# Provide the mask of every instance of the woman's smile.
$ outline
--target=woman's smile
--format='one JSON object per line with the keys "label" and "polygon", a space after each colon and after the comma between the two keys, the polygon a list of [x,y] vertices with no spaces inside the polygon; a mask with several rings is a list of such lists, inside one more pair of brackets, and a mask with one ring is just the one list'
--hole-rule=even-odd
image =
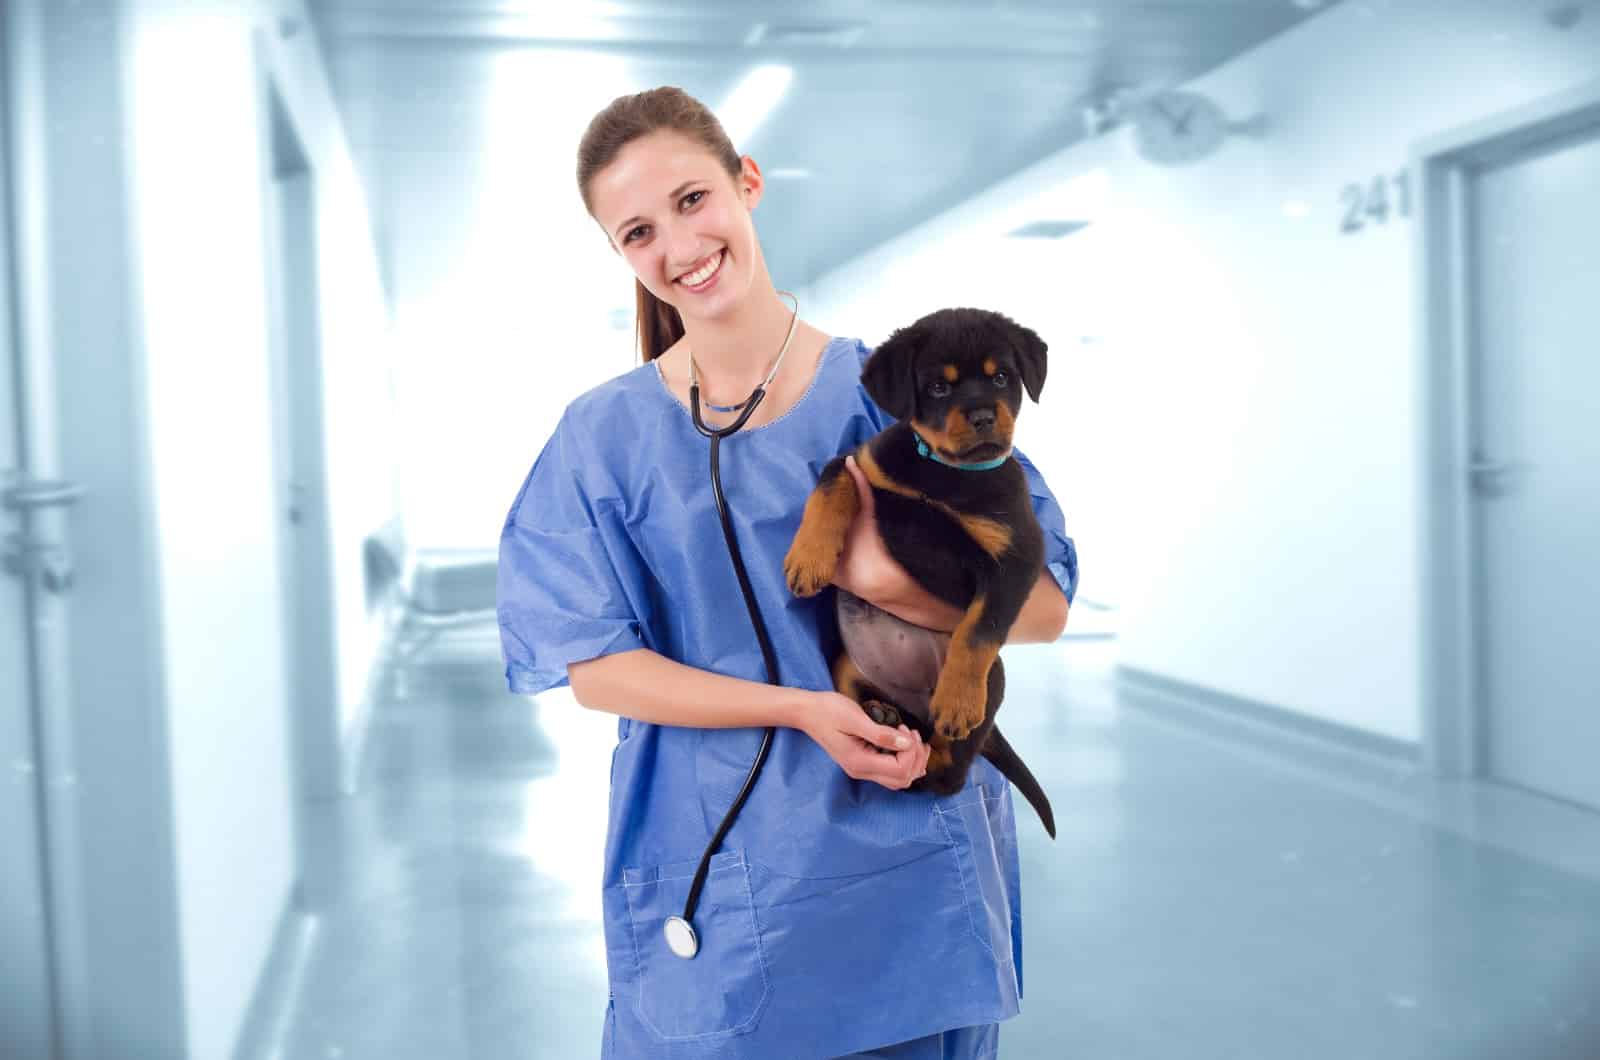
{"label": "woman's smile", "polygon": [[719,251],[693,271],[685,274],[674,282],[695,294],[709,290],[716,283],[726,253],[725,249]]}

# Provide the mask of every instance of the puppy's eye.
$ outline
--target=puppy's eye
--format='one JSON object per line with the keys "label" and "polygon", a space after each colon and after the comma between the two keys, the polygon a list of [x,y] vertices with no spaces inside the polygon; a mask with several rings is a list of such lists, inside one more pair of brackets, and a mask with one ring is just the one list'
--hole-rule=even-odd
{"label": "puppy's eye", "polygon": [[950,387],[948,383],[942,380],[936,380],[927,386],[927,391],[930,396],[937,398],[947,396],[950,391]]}
{"label": "puppy's eye", "polygon": [[1008,383],[1008,378],[1004,372],[996,372],[992,377],[995,386],[1000,387],[1005,387]]}

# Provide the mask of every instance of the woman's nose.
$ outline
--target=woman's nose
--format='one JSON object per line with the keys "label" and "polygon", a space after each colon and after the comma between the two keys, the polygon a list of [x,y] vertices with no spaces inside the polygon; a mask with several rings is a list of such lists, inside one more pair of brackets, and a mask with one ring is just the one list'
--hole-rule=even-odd
{"label": "woman's nose", "polygon": [[684,226],[667,227],[663,232],[668,267],[682,271],[689,268],[698,260],[699,250],[699,242],[695,235]]}

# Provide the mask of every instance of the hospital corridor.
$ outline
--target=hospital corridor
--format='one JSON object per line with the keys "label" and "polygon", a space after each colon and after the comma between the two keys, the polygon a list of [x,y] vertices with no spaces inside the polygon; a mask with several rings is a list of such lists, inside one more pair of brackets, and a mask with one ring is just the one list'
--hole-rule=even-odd
{"label": "hospital corridor", "polygon": [[1600,3],[1595,0],[573,0],[3,0],[0,4],[0,1060],[1600,1060]]}

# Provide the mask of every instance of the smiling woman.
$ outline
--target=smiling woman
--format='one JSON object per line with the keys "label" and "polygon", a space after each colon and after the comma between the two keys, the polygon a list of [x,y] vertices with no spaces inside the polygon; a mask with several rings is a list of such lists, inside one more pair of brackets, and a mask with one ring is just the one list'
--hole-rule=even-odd
{"label": "smiling woman", "polygon": [[[1020,1010],[1020,876],[1010,788],[991,764],[980,760],[961,789],[945,796],[904,790],[927,771],[929,748],[910,728],[880,725],[833,685],[831,595],[794,596],[782,567],[819,469],[891,424],[860,383],[867,347],[813,328],[775,290],[752,219],[767,187],[758,163],[737,153],[713,114],[678,88],[662,88],[617,99],[591,122],[579,148],[578,181],[586,208],[635,281],[642,365],[574,400],[523,485],[503,528],[498,611],[511,690],[531,694],[569,682],[580,705],[620,715],[602,883],[609,991],[602,1056],[697,1058],[882,1055],[990,1060],[1002,1021]],[[852,523],[833,583],[880,605],[935,601],[883,550],[869,504]],[[1058,507],[1031,465],[1016,452],[1051,548],[1035,597],[1059,615],[1075,584],[1075,556]],[[722,474],[731,503],[706,478],[705,445],[691,416],[690,376],[703,391],[702,405],[736,414]],[[736,611],[744,595],[762,652]],[[719,519],[734,562],[721,555]]]}

